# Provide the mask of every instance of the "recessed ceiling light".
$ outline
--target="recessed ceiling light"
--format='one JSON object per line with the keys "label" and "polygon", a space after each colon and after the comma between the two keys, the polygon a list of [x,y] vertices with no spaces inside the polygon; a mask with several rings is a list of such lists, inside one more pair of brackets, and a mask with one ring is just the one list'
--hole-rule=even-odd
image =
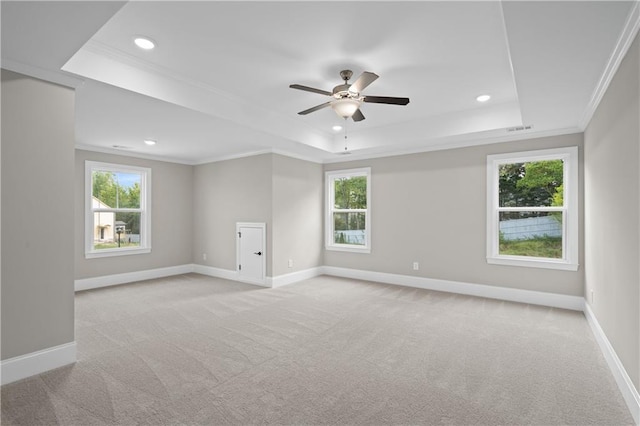
{"label": "recessed ceiling light", "polygon": [[156,144],[156,141],[155,140],[148,139],[144,140],[144,142],[146,145],[152,146]]}
{"label": "recessed ceiling light", "polygon": [[150,39],[146,37],[138,36],[134,38],[134,43],[140,48],[146,50],[150,50],[154,48],[155,47],[155,43]]}
{"label": "recessed ceiling light", "polygon": [[486,102],[491,99],[491,96],[489,95],[485,94],[477,97],[476,100],[479,102]]}
{"label": "recessed ceiling light", "polygon": [[343,127],[339,125],[335,125],[331,128],[335,131],[339,131],[342,130]]}

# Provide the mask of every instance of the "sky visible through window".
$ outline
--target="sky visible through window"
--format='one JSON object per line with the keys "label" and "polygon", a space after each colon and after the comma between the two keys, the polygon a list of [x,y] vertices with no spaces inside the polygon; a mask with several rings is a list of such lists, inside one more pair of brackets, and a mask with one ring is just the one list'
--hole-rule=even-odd
{"label": "sky visible through window", "polygon": [[140,183],[140,178],[141,178],[140,174],[134,173],[128,173],[114,172],[115,180],[118,184],[118,185],[122,187],[127,188],[133,187],[135,183]]}

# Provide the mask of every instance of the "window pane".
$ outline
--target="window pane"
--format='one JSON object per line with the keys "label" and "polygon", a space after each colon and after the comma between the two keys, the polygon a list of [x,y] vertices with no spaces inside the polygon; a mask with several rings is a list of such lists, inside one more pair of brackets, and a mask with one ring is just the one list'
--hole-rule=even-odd
{"label": "window pane", "polygon": [[564,163],[562,159],[530,162],[505,164],[499,166],[499,207],[530,207],[553,206],[563,206],[563,181]]}
{"label": "window pane", "polygon": [[537,212],[524,211],[520,212],[499,212],[499,254],[559,259],[563,258],[562,227],[562,212]]}
{"label": "window pane", "polygon": [[124,172],[92,171],[92,194],[94,198],[93,203],[93,208],[140,208],[140,191],[142,180],[142,174],[133,172]]}
{"label": "window pane", "polygon": [[334,227],[334,243],[339,244],[366,245],[365,236],[366,214],[362,212],[355,212],[351,213],[333,213]]}
{"label": "window pane", "polygon": [[358,177],[342,178],[334,179],[334,209],[367,209],[367,187],[367,176],[356,176]]}
{"label": "window pane", "polygon": [[94,213],[94,249],[98,250],[103,249],[125,248],[140,247],[140,221],[141,213],[137,212],[102,212],[98,213]]}

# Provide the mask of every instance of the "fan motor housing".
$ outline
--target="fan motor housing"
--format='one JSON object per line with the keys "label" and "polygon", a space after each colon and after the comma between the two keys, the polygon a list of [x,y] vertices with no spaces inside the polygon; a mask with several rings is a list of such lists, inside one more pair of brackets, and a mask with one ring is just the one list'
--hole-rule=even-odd
{"label": "fan motor housing", "polygon": [[351,86],[350,84],[343,84],[334,87],[332,93],[334,97],[339,99],[344,97],[357,95],[357,93],[352,92],[349,90]]}

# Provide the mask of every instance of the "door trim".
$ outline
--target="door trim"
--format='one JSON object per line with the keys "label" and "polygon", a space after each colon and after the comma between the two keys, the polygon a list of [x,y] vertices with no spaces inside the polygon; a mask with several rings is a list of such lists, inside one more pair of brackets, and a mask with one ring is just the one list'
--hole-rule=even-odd
{"label": "door trim", "polygon": [[[239,281],[265,286],[266,284],[266,259],[267,255],[266,250],[266,223],[244,222],[236,222],[236,274]],[[257,280],[243,277],[241,275],[239,267],[241,259],[239,235],[240,227],[259,228],[262,232],[262,250],[263,255],[261,256],[262,260],[262,279]]]}

